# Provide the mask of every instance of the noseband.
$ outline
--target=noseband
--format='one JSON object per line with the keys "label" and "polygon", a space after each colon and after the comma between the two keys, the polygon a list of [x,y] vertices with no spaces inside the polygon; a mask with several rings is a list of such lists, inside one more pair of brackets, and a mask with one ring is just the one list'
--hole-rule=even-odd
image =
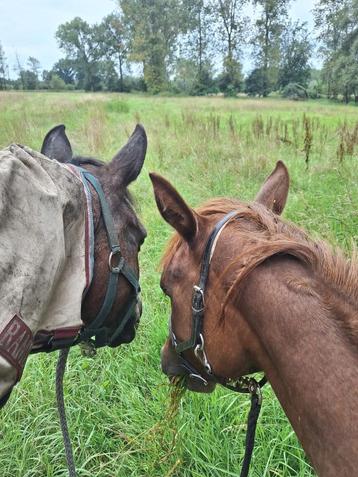
{"label": "noseband", "polygon": [[[172,324],[170,319],[170,336],[173,347],[178,355],[181,366],[191,379],[195,379],[205,386],[211,382],[218,383],[231,390],[242,393],[251,393],[251,406],[248,418],[245,453],[242,466],[240,477],[247,477],[254,444],[255,432],[262,401],[261,388],[267,381],[264,375],[258,383],[254,378],[244,376],[237,379],[229,380],[215,375],[209,362],[205,350],[205,343],[203,333],[203,325],[205,306],[205,294],[210,268],[211,261],[219,238],[221,233],[230,220],[239,214],[239,211],[235,210],[227,214],[216,224],[207,241],[201,264],[199,283],[193,287],[192,308],[192,329],[190,338],[179,343],[172,329]],[[193,350],[196,357],[204,367],[207,377],[206,377],[184,358],[183,352],[188,350]]]}

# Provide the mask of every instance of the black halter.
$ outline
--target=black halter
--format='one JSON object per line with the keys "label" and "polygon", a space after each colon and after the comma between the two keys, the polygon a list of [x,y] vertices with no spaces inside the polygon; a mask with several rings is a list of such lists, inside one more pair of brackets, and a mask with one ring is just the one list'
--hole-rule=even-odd
{"label": "black halter", "polygon": [[[227,214],[216,224],[207,241],[201,264],[199,284],[193,286],[192,309],[192,329],[190,338],[186,341],[178,342],[170,322],[170,335],[172,344],[180,359],[180,365],[191,379],[197,379],[201,384],[206,385],[210,382],[218,383],[231,390],[242,393],[251,393],[251,406],[248,418],[248,425],[247,429],[245,454],[240,477],[245,477],[248,473],[254,442],[256,425],[262,401],[261,388],[267,381],[265,375],[258,383],[254,378],[248,377],[241,377],[235,380],[228,380],[215,375],[213,372],[205,352],[205,345],[203,333],[203,325],[205,306],[205,294],[210,268],[211,260],[220,234],[228,222],[240,213],[236,209]],[[183,357],[183,352],[187,350],[194,350],[194,354],[204,367],[207,376],[205,376]]]}
{"label": "black halter", "polygon": [[[98,196],[100,204],[102,216],[106,231],[110,251],[108,259],[109,275],[106,293],[101,308],[96,317],[89,325],[83,326],[81,330],[69,336],[58,336],[56,331],[52,334],[39,337],[39,345],[34,348],[30,353],[35,353],[44,351],[49,352],[56,350],[70,347],[82,342],[88,342],[96,348],[107,346],[115,346],[116,341],[122,332],[125,326],[130,319],[134,317],[135,309],[139,303],[140,285],[136,274],[127,263],[121,252],[120,246],[118,242],[118,235],[115,229],[114,222],[109,206],[104,194],[102,187],[97,178],[83,168],[79,167],[74,163],[85,181],[93,186]],[[131,286],[131,292],[123,314],[115,330],[113,330],[104,324],[111,311],[118,292],[118,281],[120,275],[123,275]]]}
{"label": "black halter", "polygon": [[[112,347],[127,323],[133,316],[139,301],[140,286],[136,274],[133,270],[127,263],[121,252],[120,246],[118,242],[118,234],[115,229],[113,218],[102,188],[98,180],[83,168],[81,171],[85,179],[93,186],[97,193],[100,203],[104,225],[106,230],[110,251],[108,259],[109,273],[109,277],[106,294],[100,310],[94,320],[87,326],[82,329],[79,337],[78,342],[88,341],[94,339],[94,344],[96,348],[108,345]],[[109,328],[104,323],[111,310],[117,295],[119,274],[123,275],[131,286],[131,293],[124,312],[119,323],[114,331]]]}

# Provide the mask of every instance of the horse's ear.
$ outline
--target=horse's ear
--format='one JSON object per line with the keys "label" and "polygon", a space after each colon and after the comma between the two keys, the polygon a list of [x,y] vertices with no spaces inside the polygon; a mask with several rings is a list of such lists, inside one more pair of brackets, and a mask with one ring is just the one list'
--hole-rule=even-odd
{"label": "horse's ear", "polygon": [[264,205],[275,213],[279,215],[281,214],[285,206],[288,194],[289,186],[289,176],[287,168],[282,161],[278,161],[274,170],[266,180],[260,190],[255,199],[255,201]]}
{"label": "horse's ear", "polygon": [[65,133],[65,126],[62,124],[51,129],[46,135],[43,142],[41,149],[41,153],[45,155],[51,159],[55,159],[58,161],[63,163],[71,161],[73,155],[71,146],[69,141]]}
{"label": "horse's ear", "polygon": [[125,146],[114,156],[109,166],[110,172],[119,180],[122,185],[126,187],[138,177],[143,165],[147,148],[147,138],[145,130],[142,125],[137,124],[135,129]]}
{"label": "horse's ear", "polygon": [[193,210],[188,206],[184,200],[172,185],[165,179],[159,175],[154,173],[149,173],[153,185],[156,203],[162,216],[172,227],[176,229],[181,236],[188,241],[192,240],[195,236],[197,231],[197,220]]}

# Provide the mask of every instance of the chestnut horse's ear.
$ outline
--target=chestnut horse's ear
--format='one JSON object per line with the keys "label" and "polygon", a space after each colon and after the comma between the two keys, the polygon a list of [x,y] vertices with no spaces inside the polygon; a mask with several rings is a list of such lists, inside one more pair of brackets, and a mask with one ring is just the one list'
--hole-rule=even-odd
{"label": "chestnut horse's ear", "polygon": [[264,183],[261,188],[255,199],[255,201],[264,205],[275,213],[279,215],[281,214],[285,206],[288,194],[289,186],[289,176],[287,168],[282,161],[278,161],[274,170]]}
{"label": "chestnut horse's ear", "polygon": [[156,203],[162,216],[185,240],[190,241],[195,237],[197,230],[197,220],[193,210],[188,206],[184,200],[172,185],[165,179],[159,175],[154,173],[149,174],[153,185]]}
{"label": "chestnut horse's ear", "polygon": [[41,149],[41,153],[45,155],[51,159],[55,159],[60,162],[63,163],[71,161],[73,155],[71,146],[65,132],[65,126],[62,124],[51,129],[46,135],[43,142]]}
{"label": "chestnut horse's ear", "polygon": [[125,146],[115,155],[109,165],[110,172],[119,180],[122,185],[126,187],[137,178],[142,168],[146,154],[147,144],[147,138],[145,130],[143,126],[138,123],[135,129]]}

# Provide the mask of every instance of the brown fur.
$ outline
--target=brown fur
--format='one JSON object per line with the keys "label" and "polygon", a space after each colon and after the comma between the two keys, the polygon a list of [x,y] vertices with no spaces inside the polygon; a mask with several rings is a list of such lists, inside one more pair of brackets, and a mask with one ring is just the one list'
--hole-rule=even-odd
{"label": "brown fur", "polygon": [[[141,125],[137,125],[127,144],[119,150],[108,164],[94,158],[81,156],[73,157],[71,144],[66,134],[64,125],[58,125],[51,129],[44,138],[41,152],[52,159],[82,167],[95,176],[100,183],[113,217],[115,230],[118,235],[118,242],[125,260],[135,273],[139,276],[138,254],[140,247],[146,236],[146,231],[137,216],[127,186],[136,179],[142,168],[145,157],[147,145],[147,139],[145,131]],[[95,233],[94,244],[94,266],[92,283],[82,303],[81,318],[86,325],[93,321],[101,308],[106,293],[109,276],[108,259],[110,253],[108,239],[103,220],[101,208],[96,191],[91,186],[93,215]],[[118,284],[118,291],[113,305],[105,322],[106,326],[115,330],[126,306],[131,288],[127,280],[120,274]],[[115,345],[130,341],[134,338],[136,325],[135,314],[133,319],[129,320]]]}
{"label": "brown fur", "polygon": [[[164,219],[180,233],[172,238],[162,261],[163,271],[160,285],[172,301],[171,326],[179,342],[191,337],[192,327],[191,298],[194,284],[198,283],[199,273],[204,247],[215,224],[229,211],[238,210],[238,216],[232,219],[219,237],[213,257],[205,293],[205,307],[202,332],[205,342],[205,352],[215,375],[222,379],[234,379],[253,372],[263,370],[314,467],[321,477],[352,477],[358,466],[358,456],[355,450],[358,439],[357,422],[358,396],[355,391],[358,383],[358,322],[358,267],[355,250],[349,261],[340,250],[334,250],[325,243],[311,239],[298,227],[281,220],[273,211],[280,213],[285,205],[289,183],[288,172],[283,163],[279,163],[263,185],[254,203],[248,204],[228,199],[215,199],[195,211],[190,208],[170,183],[156,174],[151,175],[158,208]],[[206,374],[202,364],[192,351],[185,352],[185,357],[209,381],[206,386],[186,374],[169,339],[162,348],[162,369],[169,376],[186,375],[185,382],[190,391],[211,392],[215,389],[215,378]]]}
{"label": "brown fur", "polygon": [[[351,259],[347,259],[340,249],[333,249],[325,242],[312,240],[304,231],[293,224],[283,220],[266,208],[257,203],[246,204],[232,199],[218,198],[210,201],[195,210],[199,217],[212,219],[213,224],[232,210],[238,210],[238,215],[231,221],[230,230],[240,242],[248,244],[242,251],[224,270],[223,276],[233,272],[235,277],[227,293],[222,307],[221,320],[225,317],[226,307],[231,300],[237,300],[239,286],[252,270],[273,255],[282,254],[291,255],[310,267],[312,271],[319,280],[332,290],[332,294],[327,299],[326,307],[335,308],[334,295],[338,294],[355,310],[356,314],[341,314],[342,319],[339,324],[356,346],[358,343],[358,265],[356,248],[353,251]],[[164,270],[185,240],[177,233],[171,239],[161,260],[161,265]],[[295,286],[306,293],[315,293],[311,286],[305,283]]]}

